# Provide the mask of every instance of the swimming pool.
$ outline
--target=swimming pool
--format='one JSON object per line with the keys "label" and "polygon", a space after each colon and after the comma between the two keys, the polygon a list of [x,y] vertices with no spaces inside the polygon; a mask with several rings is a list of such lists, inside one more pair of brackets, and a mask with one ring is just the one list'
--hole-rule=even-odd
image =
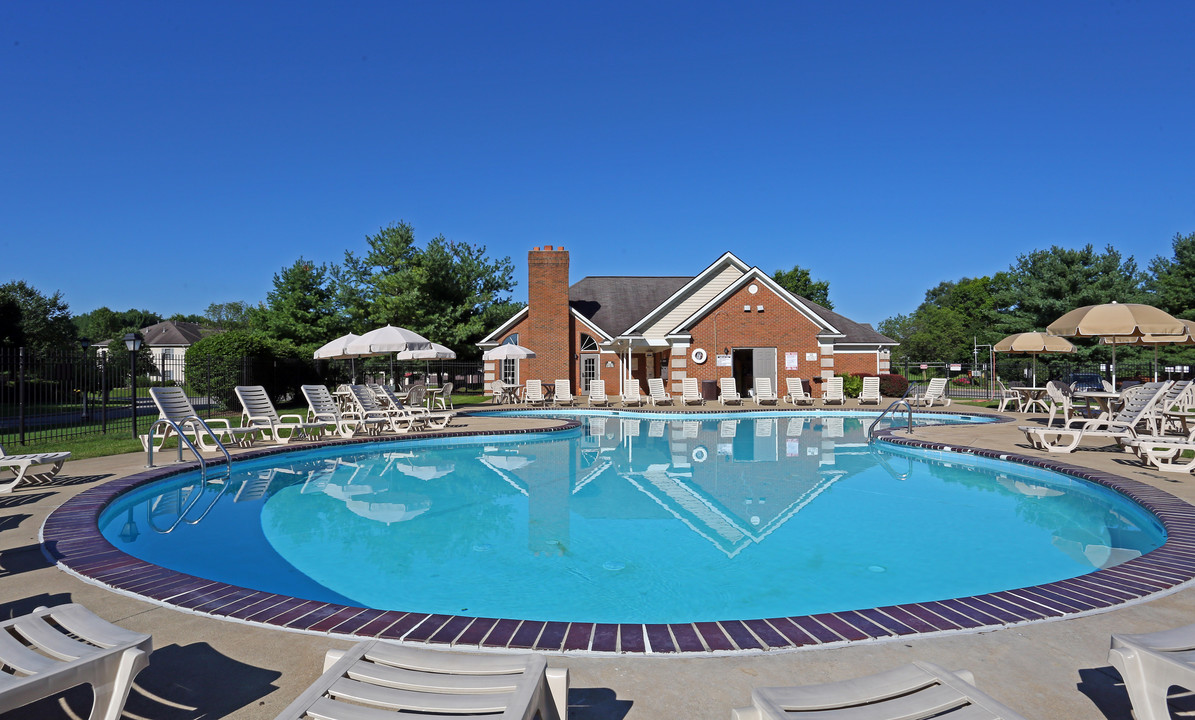
{"label": "swimming pool", "polygon": [[116,548],[159,566],[245,588],[333,605],[418,612],[426,615],[507,618],[561,623],[670,624],[833,613],[978,595],[1073,578],[1147,553],[1165,540],[1159,520],[1114,491],[1055,472],[977,458],[934,459],[890,445],[868,445],[863,435],[868,419],[845,413],[669,416],[578,414],[582,427],[565,433],[385,443],[321,448],[237,463],[228,482],[202,484],[194,473],[152,483],[112,502],[100,517],[100,530]]}

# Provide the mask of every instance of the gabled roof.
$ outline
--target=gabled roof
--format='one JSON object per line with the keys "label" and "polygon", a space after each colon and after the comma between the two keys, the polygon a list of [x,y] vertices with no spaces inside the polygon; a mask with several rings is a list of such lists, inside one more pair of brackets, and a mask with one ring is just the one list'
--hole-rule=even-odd
{"label": "gabled roof", "polygon": [[620,335],[665,301],[693,278],[687,277],[596,276],[584,278],[571,286],[569,292],[569,305],[578,313],[613,337]]}
{"label": "gabled roof", "polygon": [[799,298],[805,303],[816,313],[828,321],[843,334],[836,344],[874,344],[897,345],[897,341],[882,334],[875,330],[873,326],[867,323],[858,323],[823,307],[805,298]]}
{"label": "gabled roof", "polygon": [[722,306],[728,297],[749,283],[760,283],[769,289],[782,300],[807,317],[816,325],[820,326],[819,336],[841,337],[841,333],[837,328],[813,309],[814,304],[788,291],[756,266],[746,272],[672,330],[672,333],[683,333],[687,331],[701,319]]}
{"label": "gabled roof", "polygon": [[215,331],[203,328],[197,323],[167,320],[141,329],[145,345],[150,347],[161,346],[175,346],[188,347],[203,337]]}

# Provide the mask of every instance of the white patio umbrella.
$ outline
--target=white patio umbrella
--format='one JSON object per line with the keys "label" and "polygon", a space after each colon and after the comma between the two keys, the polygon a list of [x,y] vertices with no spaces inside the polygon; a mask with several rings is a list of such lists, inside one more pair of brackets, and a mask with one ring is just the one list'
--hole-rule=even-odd
{"label": "white patio umbrella", "polygon": [[1076,350],[1075,346],[1063,337],[1055,336],[1039,332],[1028,332],[1014,334],[1006,337],[995,344],[992,348],[994,352],[1003,352],[1013,354],[1030,354],[1033,358],[1033,372],[1032,385],[1036,388],[1036,355],[1044,353],[1070,353]]}
{"label": "white patio umbrella", "polygon": [[421,349],[407,350],[399,352],[395,355],[395,360],[402,360],[455,359],[457,356],[453,350],[437,343],[431,343],[429,348],[425,349]]}
{"label": "white patio umbrella", "polygon": [[355,334],[350,333],[333,340],[322,346],[314,352],[314,359],[343,359],[356,357],[358,355],[348,352],[348,345],[360,337]]}
{"label": "white patio umbrella", "polygon": [[[1186,332],[1186,326],[1179,320],[1155,307],[1142,304],[1110,302],[1105,304],[1086,306],[1070,311],[1047,327],[1048,334],[1072,337],[1139,337],[1145,335],[1180,335]],[[1110,343],[1112,350],[1112,383],[1115,388],[1116,378],[1115,352],[1117,342]]]}
{"label": "white patio umbrella", "polygon": [[322,346],[314,352],[314,359],[351,359],[351,371],[354,383],[356,379],[355,368],[355,359],[358,355],[348,352],[348,345],[359,338],[357,334],[350,333],[333,340]]}
{"label": "white patio umbrella", "polygon": [[395,353],[411,350],[422,350],[431,348],[431,342],[422,336],[412,331],[399,327],[388,325],[365,333],[347,346],[348,352],[362,356]]}
{"label": "white patio umbrella", "polygon": [[523,346],[515,344],[504,344],[483,352],[483,359],[488,360],[536,358],[535,352]]}
{"label": "white patio umbrella", "polygon": [[1181,320],[1187,331],[1181,335],[1156,335],[1150,334],[1138,336],[1117,337],[1104,337],[1100,339],[1102,343],[1110,345],[1121,345],[1152,346],[1154,357],[1153,366],[1155,383],[1158,378],[1157,345],[1195,345],[1195,327],[1191,321]]}

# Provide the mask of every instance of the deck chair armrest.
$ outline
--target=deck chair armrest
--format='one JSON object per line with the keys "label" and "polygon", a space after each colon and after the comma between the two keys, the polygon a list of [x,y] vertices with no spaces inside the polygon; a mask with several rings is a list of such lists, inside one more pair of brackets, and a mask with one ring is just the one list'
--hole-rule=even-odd
{"label": "deck chair armrest", "polygon": [[279,421],[282,423],[287,423],[288,421],[292,421],[296,424],[302,424],[304,421],[302,416],[298,414],[289,413],[287,414],[283,414],[279,416]]}

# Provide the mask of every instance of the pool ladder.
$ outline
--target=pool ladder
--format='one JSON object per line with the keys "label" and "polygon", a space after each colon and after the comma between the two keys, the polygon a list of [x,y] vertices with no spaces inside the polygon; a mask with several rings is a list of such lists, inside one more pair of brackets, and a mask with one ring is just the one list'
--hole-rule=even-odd
{"label": "pool ladder", "polygon": [[906,391],[905,395],[891,403],[869,426],[867,430],[867,439],[869,443],[872,441],[874,428],[886,415],[892,414],[894,420],[896,416],[896,410],[903,406],[906,408],[908,414],[907,431],[909,434],[913,434],[913,417],[911,404],[907,398],[908,394],[915,386],[910,386]]}
{"label": "pool ladder", "polygon": [[183,448],[184,442],[199,462],[201,479],[206,485],[207,471],[207,465],[196,447],[181,429],[180,425],[190,425],[195,428],[196,440],[198,441],[200,431],[205,432],[210,436],[224,456],[225,468],[225,475],[231,477],[231,458],[230,454],[217,436],[205,422],[197,416],[193,415],[184,418],[179,422],[169,418],[159,418],[151,427],[148,434],[146,467],[154,468],[153,459],[153,438],[158,427],[163,425],[174,430],[179,439],[178,450],[178,463],[183,462]]}

